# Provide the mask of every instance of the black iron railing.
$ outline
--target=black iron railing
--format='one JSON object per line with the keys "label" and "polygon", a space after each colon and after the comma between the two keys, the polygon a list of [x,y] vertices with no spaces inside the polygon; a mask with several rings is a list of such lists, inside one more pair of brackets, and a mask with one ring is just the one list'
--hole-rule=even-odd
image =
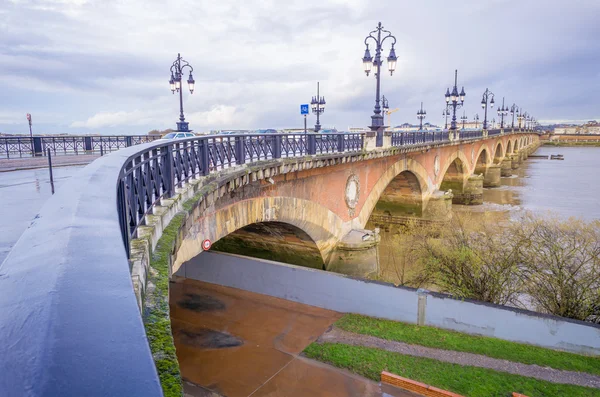
{"label": "black iron railing", "polygon": [[152,210],[152,206],[160,200],[174,195],[176,187],[180,187],[192,178],[207,175],[214,171],[261,160],[297,157],[308,155],[362,151],[364,135],[359,133],[341,133],[339,134],[281,134],[208,136],[168,141],[163,144],[140,152],[126,162],[122,170],[118,186],[118,206],[121,226],[126,247],[130,246],[128,241],[135,236],[137,229],[144,221],[145,216]]}
{"label": "black iron railing", "polygon": [[158,136],[146,135],[134,135],[132,136],[34,136],[33,138],[26,136],[0,137],[0,158],[20,157],[43,156],[47,154],[49,148],[54,155],[71,155],[93,153],[110,152],[122,148],[153,141],[161,137]]}

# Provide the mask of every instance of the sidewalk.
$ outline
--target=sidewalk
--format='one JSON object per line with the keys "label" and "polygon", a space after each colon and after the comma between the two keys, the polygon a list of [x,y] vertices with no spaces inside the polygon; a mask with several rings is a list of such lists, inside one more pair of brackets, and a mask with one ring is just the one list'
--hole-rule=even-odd
{"label": "sidewalk", "polygon": [[[48,158],[44,156],[45,157],[29,157],[5,159],[0,159],[0,172],[4,172],[48,167]],[[57,167],[89,164],[100,156],[96,154],[83,154],[81,155],[60,155],[52,156],[52,163],[53,167]]]}

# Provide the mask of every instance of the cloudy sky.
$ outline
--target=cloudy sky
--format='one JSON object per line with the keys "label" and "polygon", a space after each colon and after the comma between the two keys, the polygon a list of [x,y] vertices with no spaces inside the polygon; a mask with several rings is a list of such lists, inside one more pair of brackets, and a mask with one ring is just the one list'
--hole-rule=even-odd
{"label": "cloudy sky", "polygon": [[171,2],[155,0],[0,0],[0,132],[16,133],[27,132],[25,114],[33,114],[34,132],[131,134],[175,127],[178,114],[178,99],[168,90],[169,69],[178,52],[195,67],[196,92],[183,94],[186,117],[193,130],[276,128],[302,127],[299,104],[309,102],[319,80],[328,105],[321,124],[342,129],[369,125],[375,96],[375,78],[362,73],[363,39],[381,21],[397,38],[398,67],[393,76],[382,74],[382,91],[397,112],[392,115],[392,123],[414,122],[421,100],[428,114],[426,121],[441,124],[445,90],[453,81],[454,68],[459,70],[459,82],[466,90],[465,111],[470,120],[476,112],[482,119],[481,96],[487,86],[496,94],[496,102],[504,96],[508,104],[515,103],[543,121],[600,119],[600,0],[465,0],[461,1],[355,0],[219,0],[180,0]]}

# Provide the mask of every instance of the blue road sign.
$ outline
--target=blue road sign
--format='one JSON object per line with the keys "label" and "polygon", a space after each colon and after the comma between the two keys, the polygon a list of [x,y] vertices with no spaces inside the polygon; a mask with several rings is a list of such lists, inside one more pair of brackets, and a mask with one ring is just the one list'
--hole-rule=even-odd
{"label": "blue road sign", "polygon": [[301,115],[305,115],[309,114],[309,105],[307,104],[302,104],[300,105]]}

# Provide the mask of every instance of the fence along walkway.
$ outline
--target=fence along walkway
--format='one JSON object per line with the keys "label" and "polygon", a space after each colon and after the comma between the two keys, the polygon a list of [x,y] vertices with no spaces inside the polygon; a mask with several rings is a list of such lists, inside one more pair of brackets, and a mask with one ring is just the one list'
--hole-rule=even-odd
{"label": "fence along walkway", "polygon": [[109,152],[123,148],[143,143],[151,142],[161,137],[158,136],[146,135],[132,135],[130,136],[35,136],[32,138],[28,136],[0,137],[0,158],[42,156],[46,155],[48,149],[51,149],[53,155],[71,155],[84,154],[92,152]]}

